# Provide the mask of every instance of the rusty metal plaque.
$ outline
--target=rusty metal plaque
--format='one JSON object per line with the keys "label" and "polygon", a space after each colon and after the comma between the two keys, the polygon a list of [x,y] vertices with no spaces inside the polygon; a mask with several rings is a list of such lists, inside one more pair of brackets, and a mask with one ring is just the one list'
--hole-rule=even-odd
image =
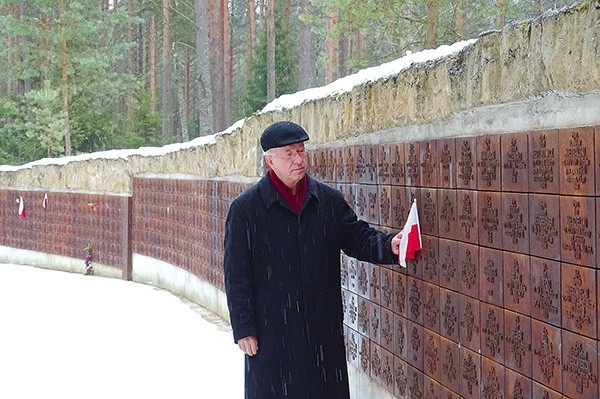
{"label": "rusty metal plaque", "polygon": [[478,214],[478,198],[477,191],[471,190],[458,190],[457,193],[458,219],[457,239],[461,241],[468,242],[474,244],[478,244],[479,235]]}
{"label": "rusty metal plaque", "polygon": [[439,283],[440,262],[439,253],[439,238],[426,235],[422,235],[422,248],[418,257],[418,266],[422,271],[422,280],[438,285]]}
{"label": "rusty metal plaque", "polygon": [[391,144],[386,144],[378,146],[377,180],[380,185],[390,185],[392,177],[391,176],[392,165],[391,150]]}
{"label": "rusty metal plaque", "polygon": [[420,145],[422,143],[416,141],[414,142],[409,142],[405,143],[405,175],[406,186],[413,187],[420,187],[421,185]]}
{"label": "rusty metal plaque", "polygon": [[466,347],[462,347],[460,350],[461,355],[460,358],[460,375],[461,379],[460,384],[460,396],[467,399],[480,399],[480,394],[482,382],[481,355],[477,354],[477,352],[470,350]]}
{"label": "rusty metal plaque", "polygon": [[437,202],[439,219],[438,227],[439,231],[439,236],[445,238],[456,238],[456,234],[459,223],[458,216],[458,212],[459,208],[457,202],[457,194],[456,190],[440,189],[437,190],[438,196]]}
{"label": "rusty metal plaque", "polygon": [[508,252],[503,253],[504,273],[504,306],[509,309],[525,315],[529,315],[530,309],[531,294],[530,279],[531,272],[530,261],[530,257],[527,255]]}
{"label": "rusty metal plaque", "polygon": [[378,186],[374,185],[367,185],[366,196],[367,194],[367,214],[366,221],[371,224],[378,225],[380,224],[380,217],[379,213],[380,207],[379,190]]}
{"label": "rusty metal plaque", "polygon": [[405,148],[404,143],[390,143],[391,177],[391,185],[400,185],[404,186],[406,183]]}
{"label": "rusty metal plaque", "polygon": [[457,182],[456,187],[460,189],[477,189],[477,158],[476,137],[471,137],[469,138],[456,138],[456,153],[458,162],[457,171]]}
{"label": "rusty metal plaque", "polygon": [[535,381],[532,381],[532,399],[563,399],[563,397],[560,393],[553,390]]}
{"label": "rusty metal plaque", "polygon": [[503,277],[503,252],[500,250],[483,247],[479,247],[479,295],[481,300],[493,304],[503,304]]}
{"label": "rusty metal plaque", "polygon": [[584,337],[567,331],[563,331],[562,342],[562,360],[563,370],[562,374],[563,394],[571,398],[598,398],[599,387],[598,356],[598,343],[596,340]]}
{"label": "rusty metal plaque", "polygon": [[424,359],[423,370],[426,375],[438,381],[440,380],[441,366],[441,352],[440,335],[428,329],[424,329]]}
{"label": "rusty metal plaque", "polygon": [[365,147],[366,183],[369,184],[378,184],[378,163],[379,149],[380,145],[366,145]]}
{"label": "rusty metal plaque", "polygon": [[380,289],[379,302],[382,306],[391,311],[395,310],[394,309],[393,276],[393,271],[389,267],[385,266],[380,266]]}
{"label": "rusty metal plaque", "polygon": [[391,196],[392,186],[380,185],[378,188],[378,207],[379,223],[381,226],[391,228],[392,226],[392,207]]}
{"label": "rusty metal plaque", "polygon": [[409,367],[405,361],[396,356],[394,358],[394,373],[393,377],[394,391],[394,395],[397,397],[403,398],[407,397],[408,389],[407,381],[408,375],[408,367]]}
{"label": "rusty metal plaque", "polygon": [[505,367],[501,364],[482,356],[482,377],[481,398],[488,398],[490,399],[503,398],[506,392],[505,381]]}
{"label": "rusty metal plaque", "polygon": [[497,192],[483,191],[479,191],[477,194],[478,229],[479,233],[478,241],[480,245],[499,249],[503,248],[503,232],[502,219],[503,221],[502,198],[501,193]]}
{"label": "rusty metal plaque", "polygon": [[370,275],[368,284],[369,298],[374,302],[381,305],[381,272],[382,266],[374,264],[369,264],[369,271]]}
{"label": "rusty metal plaque", "polygon": [[517,252],[527,254],[529,253],[529,242],[530,238],[529,227],[529,222],[528,195],[514,193],[502,192],[502,204],[503,202],[502,212],[503,248],[508,251]]}
{"label": "rusty metal plaque", "polygon": [[439,286],[427,283],[428,282],[422,282],[423,292],[423,326],[432,331],[439,334],[440,330],[441,311],[440,300],[440,290]]}
{"label": "rusty metal plaque", "polygon": [[557,260],[560,260],[560,249],[561,245],[560,238],[560,197],[555,195],[541,194],[531,194],[529,197],[529,220],[530,242],[530,251],[531,255]]}
{"label": "rusty metal plaque", "polygon": [[336,150],[332,148],[328,148],[326,151],[326,181],[332,182],[336,181],[337,170],[336,169],[337,165],[336,158]]}
{"label": "rusty metal plaque", "polygon": [[423,282],[419,279],[407,275],[407,299],[408,313],[407,317],[411,320],[419,324],[423,325],[423,307],[424,297]]}
{"label": "rusty metal plaque", "polygon": [[505,398],[509,398],[532,399],[532,380],[506,367],[505,372],[505,382],[506,394]]}
{"label": "rusty metal plaque", "polygon": [[580,127],[578,128],[565,129],[559,131],[559,153],[560,175],[560,189],[562,194],[577,195],[587,196],[596,194],[595,183],[594,131],[593,127]]}
{"label": "rusty metal plaque", "polygon": [[420,189],[420,200],[417,205],[421,230],[422,234],[438,236],[438,227],[439,219],[437,201],[438,198],[436,189],[426,188]]}
{"label": "rusty metal plaque", "polygon": [[560,329],[533,319],[532,320],[532,378],[536,381],[553,390],[558,391],[562,391],[561,352],[562,342]]}
{"label": "rusty metal plaque", "polygon": [[504,310],[500,307],[481,302],[480,305],[481,354],[500,363],[504,363],[504,343],[505,339],[504,332]]}
{"label": "rusty metal plaque", "polygon": [[391,228],[401,229],[403,228],[407,217],[409,212],[410,203],[408,202],[406,188],[401,186],[391,186]]}
{"label": "rusty metal plaque", "polygon": [[561,256],[561,261],[591,267],[596,267],[596,252],[597,252],[595,215],[596,205],[594,198],[590,197],[582,197],[560,196],[560,204]]}
{"label": "rusty metal plaque", "polygon": [[443,188],[455,188],[456,186],[457,165],[456,146],[456,139],[452,138],[447,139],[442,139],[438,141],[438,187]]}
{"label": "rusty metal plaque", "polygon": [[344,154],[345,148],[343,147],[339,147],[334,149],[333,148],[333,153],[335,169],[334,172],[335,181],[339,183],[347,183],[345,176]]}
{"label": "rusty metal plaque", "polygon": [[561,266],[561,284],[562,306],[562,327],[582,335],[593,338],[597,338],[597,325],[598,315],[596,269],[572,265],[563,263]]}
{"label": "rusty metal plaque", "polygon": [[531,318],[505,309],[504,314],[504,364],[509,368],[514,370],[527,377],[531,377],[532,353],[532,343]]}
{"label": "rusty metal plaque", "polygon": [[510,134],[502,135],[501,140],[501,157],[502,179],[502,191],[529,192],[528,159],[528,135],[525,133]]}
{"label": "rusty metal plaque", "polygon": [[356,331],[348,327],[346,336],[347,344],[347,359],[349,363],[358,368],[359,366],[359,352],[360,334]]}
{"label": "rusty metal plaque", "polygon": [[407,393],[409,398],[418,398],[424,396],[424,376],[423,372],[414,367],[408,365],[407,382]]}
{"label": "rusty metal plaque", "polygon": [[440,274],[439,278],[440,286],[456,291],[459,291],[460,283],[460,265],[458,261],[458,242],[453,240],[439,239],[439,256]]}
{"label": "rusty metal plaque", "polygon": [[397,315],[394,315],[394,335],[393,354],[406,361],[407,357],[408,339],[407,329],[408,327],[407,320],[401,316]]}
{"label": "rusty metal plaque", "polygon": [[531,256],[531,316],[546,323],[559,327],[561,326],[561,309],[562,305],[561,286],[561,267],[559,262]]}
{"label": "rusty metal plaque", "polygon": [[555,194],[559,194],[560,186],[559,155],[559,141],[558,130],[548,130],[546,131],[537,131],[529,133],[529,153],[528,162],[529,188],[531,192]]}
{"label": "rusty metal plaque", "polygon": [[440,398],[442,386],[434,379],[426,375],[424,377],[424,386],[423,397],[428,398]]}
{"label": "rusty metal plaque", "polygon": [[392,310],[397,314],[402,316],[407,317],[407,293],[408,293],[406,276],[398,271],[392,271],[393,291],[393,306]]}
{"label": "rusty metal plaque", "polygon": [[369,337],[370,332],[371,320],[370,321],[371,313],[371,302],[368,300],[358,295],[357,302],[358,305],[357,310],[358,314],[357,321],[357,331],[361,334],[365,336]]}
{"label": "rusty metal plaque", "polygon": [[479,352],[481,348],[480,343],[481,329],[482,325],[480,319],[480,301],[463,294],[459,294],[459,342],[464,346],[469,348],[474,351]]}
{"label": "rusty metal plaque", "polygon": [[436,139],[420,142],[420,182],[423,187],[438,188],[438,179],[437,174],[439,167],[438,148]]}
{"label": "rusty metal plaque", "polygon": [[460,340],[459,334],[460,330],[460,294],[454,291],[440,288],[440,333],[441,335],[458,343]]}
{"label": "rusty metal plaque", "polygon": [[368,163],[366,147],[367,146],[361,145],[355,147],[355,154],[354,152],[355,160],[355,174],[354,172],[355,179],[354,181],[358,183],[368,183],[369,181],[368,173],[367,168],[367,161]]}
{"label": "rusty metal plaque", "polygon": [[407,360],[408,364],[414,367],[419,370],[423,370],[424,346],[424,330],[422,326],[407,319]]}
{"label": "rusty metal plaque", "polygon": [[479,247],[475,245],[470,244],[459,241],[457,246],[458,256],[458,262],[459,282],[460,292],[475,298],[479,298],[479,275],[480,271],[479,262]]}
{"label": "rusty metal plaque", "polygon": [[440,377],[439,381],[446,387],[455,392],[459,392],[460,388],[461,371],[460,368],[460,347],[457,342],[447,339],[442,336],[440,339],[440,356],[439,354],[440,362]]}
{"label": "rusty metal plaque", "polygon": [[501,153],[500,136],[497,135],[478,136],[476,140],[477,152],[477,186],[479,190],[500,191],[502,183]]}

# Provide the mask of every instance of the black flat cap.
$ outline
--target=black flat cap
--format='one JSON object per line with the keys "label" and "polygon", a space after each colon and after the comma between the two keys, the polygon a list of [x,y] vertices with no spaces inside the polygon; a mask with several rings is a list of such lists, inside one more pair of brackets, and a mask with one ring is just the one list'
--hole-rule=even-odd
{"label": "black flat cap", "polygon": [[264,152],[272,148],[276,148],[309,140],[309,137],[306,131],[298,124],[288,121],[280,121],[272,124],[265,129],[260,138],[260,144]]}

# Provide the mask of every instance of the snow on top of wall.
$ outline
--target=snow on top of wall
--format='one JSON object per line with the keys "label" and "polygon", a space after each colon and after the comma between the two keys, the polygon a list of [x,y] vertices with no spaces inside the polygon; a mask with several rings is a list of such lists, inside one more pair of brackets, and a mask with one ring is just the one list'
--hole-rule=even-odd
{"label": "snow on top of wall", "polygon": [[[407,52],[407,55],[396,60],[377,66],[364,69],[354,74],[343,77],[325,86],[307,89],[299,92],[280,96],[264,107],[260,112],[262,113],[290,108],[300,105],[305,101],[318,99],[350,91],[357,86],[396,75],[401,71],[410,67],[414,64],[436,60],[458,52],[476,42],[476,38],[449,45],[443,45],[435,49],[425,50],[415,53]],[[215,134],[196,138],[186,142],[169,144],[161,147],[141,147],[137,149],[113,150],[90,153],[58,158],[44,158],[20,166],[0,165],[0,172],[7,172],[39,166],[54,165],[65,165],[71,162],[84,161],[94,159],[125,159],[131,156],[159,156],[178,151],[183,149],[216,143],[216,136],[232,132],[243,126],[245,119],[241,119],[223,131]]]}

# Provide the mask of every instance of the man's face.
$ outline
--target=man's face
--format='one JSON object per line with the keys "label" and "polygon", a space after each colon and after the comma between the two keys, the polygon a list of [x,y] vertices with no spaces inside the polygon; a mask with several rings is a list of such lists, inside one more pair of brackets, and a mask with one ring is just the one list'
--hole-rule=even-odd
{"label": "man's face", "polygon": [[305,150],[304,143],[300,142],[282,147],[270,149],[265,156],[265,161],[268,165],[276,174],[283,183],[290,188],[294,189],[299,181],[305,176],[307,165],[307,154]]}

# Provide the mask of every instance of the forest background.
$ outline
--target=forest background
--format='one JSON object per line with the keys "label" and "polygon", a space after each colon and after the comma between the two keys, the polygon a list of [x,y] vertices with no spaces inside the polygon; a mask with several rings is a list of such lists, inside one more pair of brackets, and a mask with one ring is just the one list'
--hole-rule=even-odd
{"label": "forest background", "polygon": [[38,159],[121,148],[133,148],[185,141],[224,130],[234,121],[249,116],[280,95],[326,84],[364,68],[387,62],[413,52],[476,37],[482,32],[501,28],[508,23],[534,17],[547,10],[564,6],[571,1],[519,0],[0,0],[0,62],[4,77],[0,83],[0,164],[18,165]]}

